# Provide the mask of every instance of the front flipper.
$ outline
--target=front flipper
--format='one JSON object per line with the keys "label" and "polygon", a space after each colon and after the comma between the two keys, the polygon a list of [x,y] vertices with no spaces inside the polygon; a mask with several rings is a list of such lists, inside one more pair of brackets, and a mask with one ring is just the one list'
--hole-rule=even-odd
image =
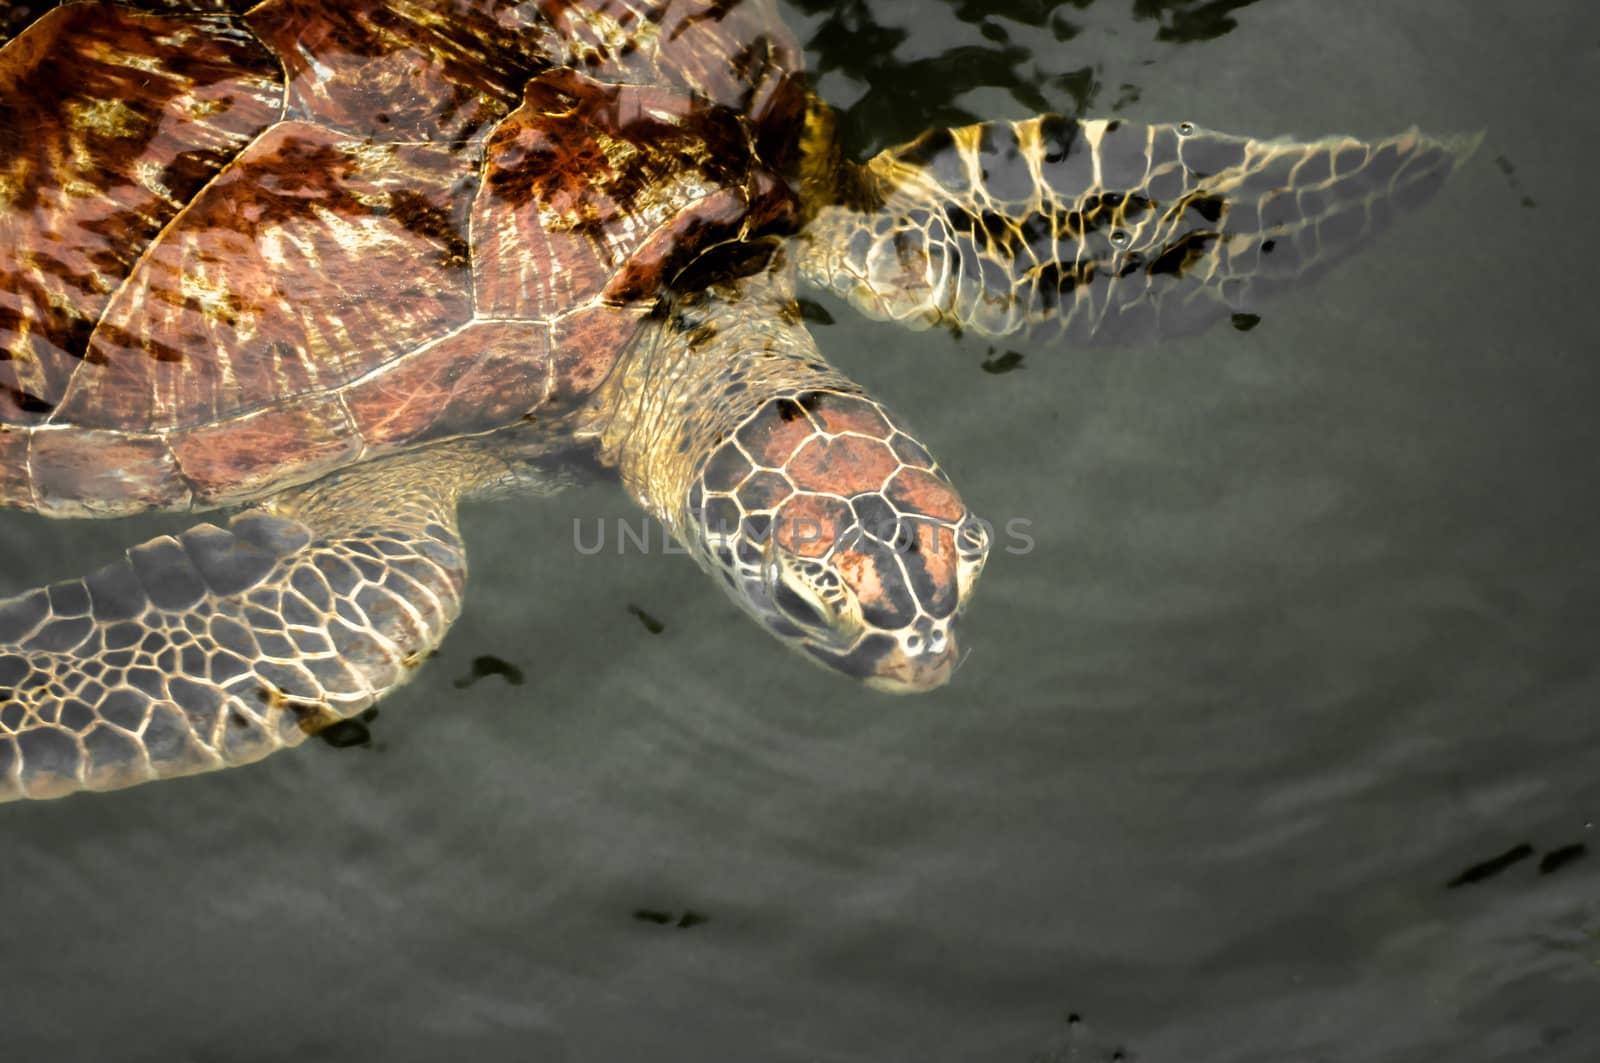
{"label": "front flipper", "polygon": [[128,551],[127,557],[80,580],[67,580],[0,602],[0,799],[57,797],[78,790],[106,790],[255,761],[341,719],[359,713],[408,679],[458,615],[467,566],[456,526],[456,499],[474,480],[458,461],[411,456],[353,469],[236,516],[223,528],[204,523],[177,537],[160,537]]}
{"label": "front flipper", "polygon": [[910,144],[883,152],[860,169],[845,169],[838,203],[821,208],[810,226],[799,268],[810,281],[836,292],[868,315],[920,328],[941,324],[994,336],[1026,333],[1044,342],[1059,338],[1078,344],[1130,343],[1196,332],[1229,315],[1255,313],[1264,297],[1312,278],[1369,243],[1397,213],[1428,201],[1477,140],[1444,141],[1411,131],[1372,143],[1337,137],[1308,142],[1254,140],[1203,131],[1188,123],[1162,125],[1078,120],[1048,115],[1020,122],[995,122],[929,132]]}

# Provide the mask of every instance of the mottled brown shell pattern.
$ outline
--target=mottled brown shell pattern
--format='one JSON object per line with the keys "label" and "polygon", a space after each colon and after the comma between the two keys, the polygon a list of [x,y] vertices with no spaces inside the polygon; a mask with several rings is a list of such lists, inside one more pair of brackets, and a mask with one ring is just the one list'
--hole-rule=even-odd
{"label": "mottled brown shell pattern", "polygon": [[71,516],[242,502],[355,462],[447,437],[496,430],[539,408],[579,401],[603,378],[645,309],[639,302],[707,245],[783,226],[795,207],[783,180],[804,111],[797,51],[766,3],[743,3],[723,17],[709,4],[475,0],[269,0],[239,15],[209,3],[73,3],[53,11],[0,51],[0,134],[18,147],[0,155],[0,246],[17,249],[0,262],[0,504]]}

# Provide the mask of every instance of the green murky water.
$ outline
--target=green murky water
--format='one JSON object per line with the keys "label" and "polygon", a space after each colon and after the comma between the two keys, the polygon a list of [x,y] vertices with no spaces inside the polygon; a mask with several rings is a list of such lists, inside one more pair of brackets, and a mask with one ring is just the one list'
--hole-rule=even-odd
{"label": "green murky water", "polygon": [[[1196,1063],[1590,1061],[1600,1052],[1600,863],[1593,854],[1600,730],[1597,346],[1588,295],[1594,241],[1592,101],[1600,97],[1600,16],[1574,0],[1525,9],[1484,0],[1455,3],[932,3],[790,6],[852,145],[867,152],[942,120],[1054,110],[1200,123],[1248,134],[1488,130],[1484,146],[1435,201],[1350,265],[1266,309],[1258,326],[1111,354],[1009,349],[869,325],[828,300],[823,349],[917,424],[980,512],[1028,521],[1031,551],[996,554],[969,622],[972,655],[950,688],[898,700],[854,688],[780,651],[679,556],[573,550],[574,522],[637,520],[616,490],[472,509],[465,527],[475,566],[469,612],[416,684],[384,706],[364,745],[314,745],[237,772],[0,811],[0,1012],[8,1054],[53,1060],[482,1059],[776,1063],[1023,1063],[1111,1058]],[[57,525],[9,514],[0,523],[5,590],[80,571],[159,525]]]}

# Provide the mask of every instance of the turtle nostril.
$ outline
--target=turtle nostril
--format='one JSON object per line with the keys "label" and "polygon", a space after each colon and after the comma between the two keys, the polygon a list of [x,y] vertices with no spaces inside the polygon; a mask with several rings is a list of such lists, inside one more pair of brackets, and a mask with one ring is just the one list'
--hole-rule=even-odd
{"label": "turtle nostril", "polygon": [[980,556],[987,552],[991,538],[986,523],[980,518],[968,514],[958,526],[956,533],[957,546],[963,556],[972,557]]}
{"label": "turtle nostril", "polygon": [[926,617],[920,617],[916,623],[913,630],[907,631],[901,636],[901,647],[905,657],[929,659],[944,656],[953,646],[953,638],[947,624],[942,621],[936,621]]}

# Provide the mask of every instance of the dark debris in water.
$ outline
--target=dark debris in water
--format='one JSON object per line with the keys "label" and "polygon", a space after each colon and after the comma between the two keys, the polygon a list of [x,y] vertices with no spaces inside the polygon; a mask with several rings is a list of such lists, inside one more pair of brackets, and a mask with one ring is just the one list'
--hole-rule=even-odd
{"label": "dark debris in water", "polygon": [[1109,1049],[1102,1043],[1096,1046],[1080,1014],[1074,1012],[1067,1015],[1064,1022],[1064,1029],[1053,1046],[1045,1052],[1035,1053],[1028,1058],[1028,1063],[1092,1063],[1099,1060],[1108,1063],[1131,1063],[1133,1057],[1126,1049],[1119,1047]]}
{"label": "dark debris in water", "polygon": [[651,923],[662,926],[670,926],[682,929],[687,929],[709,922],[709,916],[687,909],[680,913],[654,909],[638,909],[633,912],[633,918],[639,921]]}
{"label": "dark debris in water", "polygon": [[1538,870],[1541,875],[1547,875],[1555,872],[1587,856],[1587,850],[1585,845],[1580,842],[1559,847],[1546,853],[1540,860]]}
{"label": "dark debris in water", "polygon": [[[1447,883],[1447,887],[1452,889],[1481,882],[1498,875],[1513,866],[1531,858],[1537,853],[1532,844],[1522,843],[1499,855],[1466,868]],[[1581,843],[1573,843],[1557,847],[1547,852],[1539,859],[1537,867],[1540,875],[1549,875],[1587,856],[1587,847]]]}
{"label": "dark debris in water", "polygon": [[479,655],[472,660],[470,674],[455,680],[453,684],[457,689],[463,689],[489,676],[499,676],[512,686],[521,686],[525,681],[525,675],[520,668],[492,655]]}
{"label": "dark debris in water", "polygon": [[993,374],[1001,374],[1022,368],[1025,357],[1019,352],[1014,350],[1008,350],[1004,352],[997,352],[995,348],[990,347],[985,359],[981,364],[981,368],[986,372]]}
{"label": "dark debris in water", "polygon": [[1236,313],[1231,316],[1231,324],[1237,331],[1247,332],[1255,328],[1261,322],[1261,318],[1258,314],[1244,313]]}
{"label": "dark debris in water", "polygon": [[627,607],[629,613],[638,619],[647,632],[653,635],[658,635],[664,632],[665,624],[661,621],[634,603],[629,603]]}
{"label": "dark debris in water", "polygon": [[1521,206],[1527,209],[1534,209],[1537,205],[1535,200],[1527,194],[1517,177],[1515,167],[1504,154],[1495,156],[1494,163],[1506,179],[1513,192],[1520,197]]}
{"label": "dark debris in water", "polygon": [[316,736],[330,746],[337,749],[369,746],[372,741],[371,724],[378,718],[380,710],[374,706],[355,716],[338,721],[315,732]]}
{"label": "dark debris in water", "polygon": [[1496,876],[1518,863],[1532,857],[1536,852],[1529,843],[1522,843],[1490,859],[1473,864],[1458,874],[1447,883],[1447,887],[1452,889],[1481,882]]}

